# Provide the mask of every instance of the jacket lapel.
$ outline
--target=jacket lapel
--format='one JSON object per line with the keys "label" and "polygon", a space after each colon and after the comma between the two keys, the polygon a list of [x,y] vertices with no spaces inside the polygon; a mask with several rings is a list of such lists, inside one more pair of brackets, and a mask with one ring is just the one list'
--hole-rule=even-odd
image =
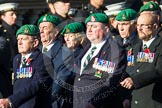
{"label": "jacket lapel", "polygon": [[[51,48],[51,50],[47,51],[45,54],[50,58],[54,58],[57,54],[59,50],[62,46],[62,43],[60,41],[56,40],[54,44]],[[54,50],[53,51],[53,49],[54,49]]]}

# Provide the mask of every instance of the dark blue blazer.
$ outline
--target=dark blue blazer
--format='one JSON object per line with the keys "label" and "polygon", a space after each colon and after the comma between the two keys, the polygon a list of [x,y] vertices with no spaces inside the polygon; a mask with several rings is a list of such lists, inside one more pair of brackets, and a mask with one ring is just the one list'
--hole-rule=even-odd
{"label": "dark blue blazer", "polygon": [[[52,64],[53,69],[49,69],[48,74],[49,72],[49,74],[53,80],[52,89],[52,101],[54,102],[60,99],[58,99],[61,94],[62,98],[64,98],[63,93],[64,95],[65,89],[69,89],[65,87],[65,86],[71,82],[68,81],[71,81],[71,77],[73,73],[72,74],[73,68],[73,58],[74,60],[72,53],[70,49],[69,49],[59,41],[57,39],[54,44],[50,50],[47,52],[43,54],[49,57]],[[46,64],[48,61],[47,59],[47,61]],[[46,65],[48,65],[47,63]]]}
{"label": "dark blue blazer", "polygon": [[21,56],[19,53],[14,59],[13,65],[14,73],[14,82],[13,95],[9,96],[9,100],[10,99],[13,106],[13,108],[50,108],[50,91],[48,90],[49,88],[50,83],[50,79],[48,74],[45,68],[44,62],[43,60],[43,56],[40,50],[35,50],[30,57],[32,59],[29,65],[24,67],[32,67],[32,76],[29,78],[16,78],[17,76],[17,70],[20,66],[21,60]]}

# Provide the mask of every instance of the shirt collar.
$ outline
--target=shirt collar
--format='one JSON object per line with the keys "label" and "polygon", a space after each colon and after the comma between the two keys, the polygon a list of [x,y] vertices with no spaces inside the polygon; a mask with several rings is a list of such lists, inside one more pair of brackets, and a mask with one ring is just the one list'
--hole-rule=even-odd
{"label": "shirt collar", "polygon": [[144,43],[147,47],[148,48],[149,48],[151,44],[155,39],[157,36],[154,36],[153,38],[146,42],[143,41],[143,45],[144,47]]}
{"label": "shirt collar", "polygon": [[[32,52],[31,52],[26,55],[25,56],[26,60],[31,56]],[[22,58],[23,58],[23,57],[22,56]]]}

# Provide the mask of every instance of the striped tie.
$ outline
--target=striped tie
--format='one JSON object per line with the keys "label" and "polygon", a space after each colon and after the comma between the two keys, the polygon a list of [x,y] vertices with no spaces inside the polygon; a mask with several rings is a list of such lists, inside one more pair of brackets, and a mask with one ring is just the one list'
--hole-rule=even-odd
{"label": "striped tie", "polygon": [[145,50],[147,49],[147,45],[145,43],[143,46],[144,51]]}
{"label": "striped tie", "polygon": [[87,55],[86,60],[85,60],[83,65],[83,69],[85,69],[86,65],[87,66],[91,59],[93,55],[93,54],[97,47],[94,46],[91,50],[89,54]]}
{"label": "striped tie", "polygon": [[21,63],[23,68],[24,67],[26,66],[26,59],[27,58],[23,57]]}
{"label": "striped tie", "polygon": [[47,48],[45,47],[42,48],[42,53],[46,53],[47,52]]}

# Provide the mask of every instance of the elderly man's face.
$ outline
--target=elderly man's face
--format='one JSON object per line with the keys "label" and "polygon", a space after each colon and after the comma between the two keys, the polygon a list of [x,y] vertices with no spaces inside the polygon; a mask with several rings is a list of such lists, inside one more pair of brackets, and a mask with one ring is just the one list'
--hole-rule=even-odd
{"label": "elderly man's face", "polygon": [[39,27],[40,31],[41,41],[43,45],[43,46],[47,46],[52,43],[55,39],[57,34],[56,30],[51,22],[43,22],[41,23],[40,23]]}
{"label": "elderly man's face", "polygon": [[96,44],[102,42],[105,38],[108,31],[108,26],[106,26],[103,24],[99,22],[88,22],[86,26],[87,26],[87,30],[86,33],[87,37],[90,41],[92,43]]}
{"label": "elderly man's face", "polygon": [[34,39],[30,36],[22,34],[21,34],[19,35],[18,35],[17,39],[18,43],[17,41],[18,45],[18,49],[19,53],[22,53],[20,54],[25,55],[32,51],[34,50],[32,49],[36,49],[34,48],[38,47],[38,43],[39,43],[38,39]]}
{"label": "elderly man's face", "polygon": [[131,21],[118,21],[118,27],[117,25],[121,38],[126,38],[130,37],[132,33],[133,33],[136,28],[135,24],[131,24]]}
{"label": "elderly man's face", "polygon": [[137,24],[137,29],[139,37],[141,40],[147,41],[153,38],[155,34],[157,31],[158,25],[157,27],[157,22],[154,21],[159,20],[156,18],[158,17],[150,13],[144,13],[146,14],[142,14],[138,17]]}

